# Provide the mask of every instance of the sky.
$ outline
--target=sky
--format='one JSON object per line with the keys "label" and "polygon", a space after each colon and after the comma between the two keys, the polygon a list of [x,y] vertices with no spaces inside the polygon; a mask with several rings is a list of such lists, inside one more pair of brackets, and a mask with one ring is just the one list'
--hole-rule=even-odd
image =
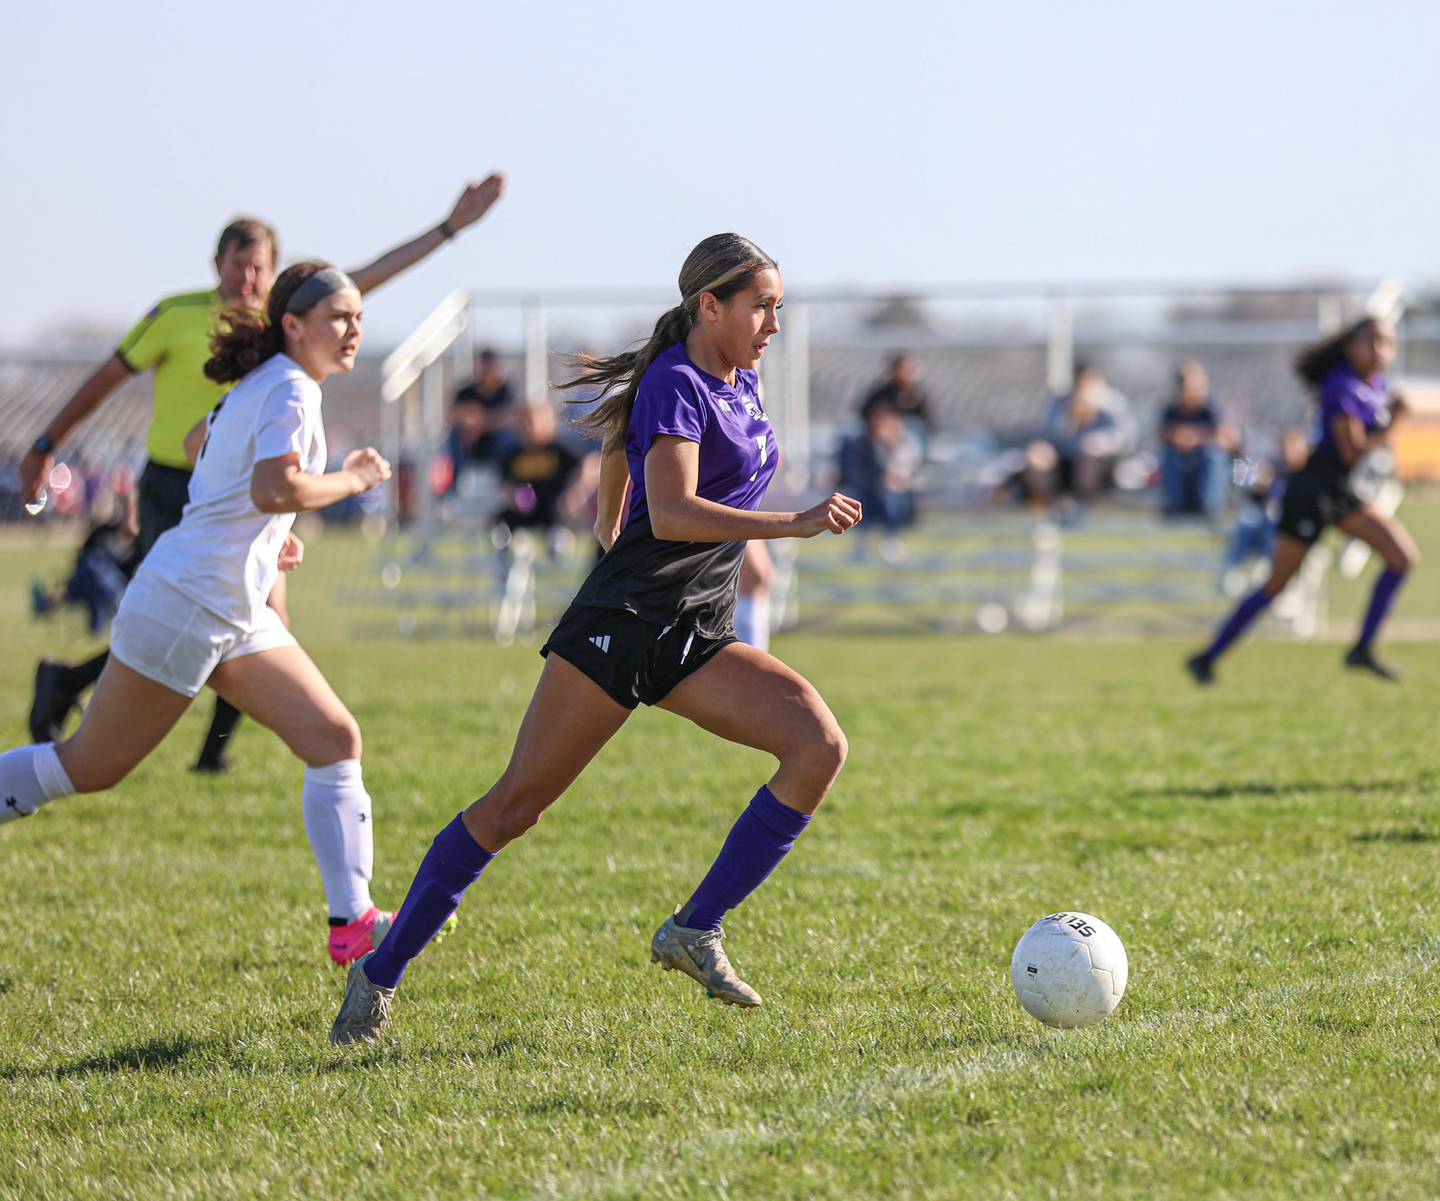
{"label": "sky", "polygon": [[37,344],[74,325],[125,328],[164,294],[209,286],[215,235],[235,213],[256,213],[280,227],[283,258],[324,257],[352,267],[440,220],[465,180],[504,169],[509,192],[484,223],[366,301],[369,340],[393,344],[455,286],[527,291],[614,287],[668,294],[690,246],[724,228],[747,234],[782,263],[788,291],[894,291],[987,281],[1181,280],[1279,282],[1328,276],[1440,281],[1440,154],[1435,153],[1440,4],[1218,1],[1204,5],[918,2],[749,4],[395,3],[202,5],[135,2],[124,6],[12,4],[0,20],[9,61],[0,76],[1,222],[13,232],[9,287],[0,292],[0,349]]}

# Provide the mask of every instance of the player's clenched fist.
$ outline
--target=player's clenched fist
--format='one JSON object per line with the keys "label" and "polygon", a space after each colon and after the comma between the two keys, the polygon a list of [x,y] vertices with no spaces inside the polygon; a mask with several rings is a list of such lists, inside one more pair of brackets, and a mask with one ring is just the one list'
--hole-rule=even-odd
{"label": "player's clenched fist", "polygon": [[343,464],[343,470],[355,476],[361,487],[361,491],[368,490],[388,480],[391,476],[391,465],[374,447],[367,447],[350,452],[346,457]]}
{"label": "player's clenched fist", "polygon": [[863,518],[863,509],[859,501],[836,492],[819,504],[797,516],[797,536],[810,537],[826,531],[839,535],[856,525]]}

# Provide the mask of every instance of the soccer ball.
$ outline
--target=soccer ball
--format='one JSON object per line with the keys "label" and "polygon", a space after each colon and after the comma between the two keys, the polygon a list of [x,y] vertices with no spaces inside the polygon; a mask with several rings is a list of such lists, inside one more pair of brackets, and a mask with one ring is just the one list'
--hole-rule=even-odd
{"label": "soccer ball", "polygon": [[1059,911],[1036,922],[1019,941],[1012,956],[1011,970],[1013,987],[1024,1010],[1043,1023],[1058,1028],[1085,1027],[1101,1021],[1115,1009],[1125,992],[1129,964],[1124,946],[1112,929],[1101,920],[1085,913]]}

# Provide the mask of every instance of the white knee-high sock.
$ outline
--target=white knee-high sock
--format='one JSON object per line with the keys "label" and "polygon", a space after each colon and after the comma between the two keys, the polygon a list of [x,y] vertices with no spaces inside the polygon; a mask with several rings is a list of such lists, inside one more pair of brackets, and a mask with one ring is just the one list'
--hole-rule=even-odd
{"label": "white knee-high sock", "polygon": [[769,618],[770,606],[768,595],[762,593],[749,596],[742,595],[738,597],[735,613],[735,628],[737,639],[767,652],[770,640]]}
{"label": "white knee-high sock", "polygon": [[0,825],[29,815],[49,801],[74,794],[75,790],[56,753],[52,742],[17,748],[0,755]]}
{"label": "white knee-high sock", "polygon": [[350,759],[321,767],[306,768],[302,802],[306,830],[321,874],[331,917],[351,922],[372,908],[369,887],[373,866],[373,840],[371,800],[364,787],[360,760]]}

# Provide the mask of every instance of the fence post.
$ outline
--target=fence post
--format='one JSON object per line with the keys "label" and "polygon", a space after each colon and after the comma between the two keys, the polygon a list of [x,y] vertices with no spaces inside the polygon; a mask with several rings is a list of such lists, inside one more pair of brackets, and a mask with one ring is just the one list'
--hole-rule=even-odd
{"label": "fence post", "polygon": [[808,307],[801,302],[787,308],[787,320],[784,327],[783,394],[787,420],[785,453],[791,466],[786,473],[794,491],[809,487],[812,477],[812,467],[810,389],[810,327]]}
{"label": "fence post", "polygon": [[1073,308],[1070,297],[1057,295],[1050,298],[1048,304],[1047,366],[1046,372],[1047,386],[1052,393],[1062,393],[1068,391],[1073,381],[1074,349]]}
{"label": "fence post", "polygon": [[428,365],[422,372],[420,378],[420,409],[421,439],[416,468],[416,482],[420,489],[420,553],[423,559],[430,559],[436,535],[436,499],[432,485],[431,472],[443,440],[444,415],[443,368],[441,360]]}
{"label": "fence post", "polygon": [[535,406],[548,403],[549,395],[547,333],[546,313],[542,302],[534,300],[526,304],[524,311],[524,397],[526,405]]}
{"label": "fence post", "polygon": [[1344,297],[1333,293],[1319,292],[1316,296],[1318,332],[1322,337],[1338,331],[1344,322]]}
{"label": "fence post", "polygon": [[403,455],[403,445],[401,419],[401,406],[403,398],[390,399],[381,395],[381,433],[380,438],[382,454],[392,463],[394,474],[388,486],[386,498],[387,533],[392,534],[399,530],[401,501],[399,473]]}

